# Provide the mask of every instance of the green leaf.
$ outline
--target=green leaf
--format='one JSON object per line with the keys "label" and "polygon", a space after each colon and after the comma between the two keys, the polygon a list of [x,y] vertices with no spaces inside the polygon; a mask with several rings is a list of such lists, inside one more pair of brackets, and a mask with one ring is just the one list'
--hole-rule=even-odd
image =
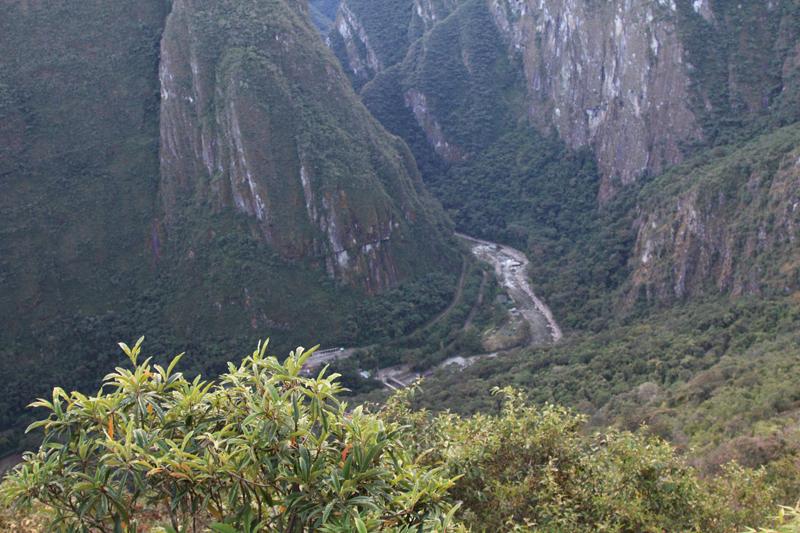
{"label": "green leaf", "polygon": [[367,529],[365,524],[361,519],[359,516],[355,516],[354,519],[356,527],[359,533],[367,533]]}
{"label": "green leaf", "polygon": [[220,523],[215,523],[211,525],[212,532],[221,533],[241,533],[236,528],[228,524]]}

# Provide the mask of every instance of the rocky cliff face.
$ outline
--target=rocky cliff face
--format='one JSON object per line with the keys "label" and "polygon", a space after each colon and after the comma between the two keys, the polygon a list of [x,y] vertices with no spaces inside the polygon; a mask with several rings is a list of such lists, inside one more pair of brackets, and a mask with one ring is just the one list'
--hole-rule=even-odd
{"label": "rocky cliff face", "polygon": [[[229,331],[237,323],[284,331],[312,323],[334,334],[344,296],[356,298],[451,265],[449,228],[441,209],[424,190],[414,161],[404,142],[388,134],[359,102],[343,72],[310,23],[306,2],[263,0],[215,2],[199,0],[143,0],[135,2],[0,0],[0,275],[0,318],[12,338],[20,331],[108,311],[132,317],[142,298],[162,304],[144,317],[184,336],[196,323]],[[286,303],[288,286],[301,303]],[[148,329],[136,314],[134,329]]]}
{"label": "rocky cliff face", "polygon": [[[470,0],[462,2],[413,2],[406,21],[408,32],[396,36],[391,48],[393,55],[376,51],[375,56],[379,65],[378,73],[361,91],[363,100],[376,117],[392,131],[407,140],[424,166],[428,161],[426,150],[417,140],[424,139],[428,149],[446,164],[458,164],[475,158],[499,138],[517,125],[523,112],[521,104],[524,92],[519,62],[509,55],[490,13],[481,0]],[[348,8],[352,17],[366,9],[350,1],[343,4],[341,14]],[[382,35],[381,24],[388,24],[386,20],[371,20],[375,32]],[[339,48],[340,58],[350,65],[349,56],[343,57]],[[370,36],[369,24],[361,26]]]}
{"label": "rocky cliff face", "polygon": [[683,61],[684,51],[676,26],[675,3],[671,1],[636,2],[620,1],[599,3],[580,0],[537,0],[531,1],[493,0],[490,5],[496,23],[511,47],[522,56],[528,92],[528,113],[540,127],[555,126],[563,139],[572,147],[589,146],[593,148],[605,179],[601,191],[601,199],[607,198],[613,189],[611,178],[618,178],[625,185],[646,172],[657,172],[682,159],[680,144],[698,139],[701,133],[689,106],[689,75]]}
{"label": "rocky cliff face", "polygon": [[217,374],[231,356],[251,347],[252,339],[270,335],[279,352],[301,341],[354,342],[346,327],[365,297],[398,283],[458,269],[459,255],[452,247],[452,231],[440,207],[424,192],[414,159],[403,142],[387,133],[359,102],[347,78],[310,22],[305,0],[0,0],[0,376],[0,455],[17,445],[15,428],[30,395],[40,395],[57,382],[68,387],[95,388],[98,375],[118,362],[109,345],[147,333],[161,354],[195,348],[198,366]]}
{"label": "rocky cliff face", "polygon": [[277,1],[215,2],[199,0],[175,0],[161,45],[161,188],[166,219],[188,199],[195,204],[205,202],[217,209],[233,209],[247,216],[265,240],[284,258],[318,260],[332,277],[379,292],[413,273],[436,252],[432,242],[414,242],[412,235],[426,235],[443,240],[438,212],[424,191],[413,159],[404,144],[386,133],[357,100],[347,80],[298,7]]}
{"label": "rocky cliff face", "polygon": [[640,299],[670,302],[709,293],[719,293],[735,295],[792,294],[800,288],[800,254],[797,244],[800,227],[800,127],[794,125],[761,137],[738,150],[720,151],[714,156],[674,170],[647,187],[642,193],[636,222],[637,236],[632,263],[632,274],[626,299],[629,305]]}
{"label": "rocky cliff face", "polygon": [[345,0],[340,5],[334,27],[328,40],[330,45],[336,52],[352,79],[355,86],[359,88],[372,79],[379,73],[403,60],[405,54],[411,44],[444,19],[459,5],[460,0],[381,0],[377,2],[365,0]]}
{"label": "rocky cliff face", "polygon": [[[791,1],[742,3],[726,0],[674,0],[593,2],[588,0],[482,0],[512,57],[517,58],[528,96],[521,110],[544,132],[553,126],[572,149],[587,146],[594,150],[603,178],[600,201],[607,200],[620,185],[629,184],[644,174],[655,174],[684,159],[694,145],[727,140],[727,128],[742,126],[777,109],[781,100],[798,101],[793,85],[799,16],[797,7]],[[354,0],[344,0],[332,43],[342,40],[340,58],[361,84],[392,64],[375,50],[374,41],[386,32],[379,22],[414,25],[425,32],[454,12],[456,5],[447,2],[445,11],[427,2],[406,0],[404,4],[413,5],[413,17],[399,20],[387,15],[381,18]],[[419,125],[441,124],[443,138],[448,137],[447,116],[424,116]],[[416,34],[408,30],[408,40],[398,39],[394,47],[409,50]],[[790,104],[780,104],[781,114],[793,113]],[[410,107],[419,99],[406,99]],[[459,6],[472,3],[468,0],[461,0]],[[492,39],[493,31],[488,31],[485,38]]]}

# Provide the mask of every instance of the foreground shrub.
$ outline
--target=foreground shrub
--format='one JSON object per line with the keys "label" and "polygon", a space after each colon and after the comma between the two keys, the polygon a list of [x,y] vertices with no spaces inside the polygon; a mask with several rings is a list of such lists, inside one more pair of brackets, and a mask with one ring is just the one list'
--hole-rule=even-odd
{"label": "foreground shrub", "polygon": [[800,502],[794,507],[781,507],[777,515],[772,519],[775,523],[774,528],[754,529],[748,528],[747,533],[800,533]]}
{"label": "foreground shrub", "polygon": [[568,409],[551,405],[533,407],[523,394],[512,389],[495,390],[502,405],[498,415],[479,414],[466,419],[450,413],[435,415],[410,409],[413,391],[407,390],[394,397],[386,407],[384,417],[414,425],[419,449],[432,449],[426,458],[432,464],[444,464],[450,476],[458,476],[450,492],[452,499],[463,502],[458,517],[474,531],[586,532],[740,532],[746,527],[763,524],[773,511],[773,490],[767,485],[765,471],[745,469],[731,463],[718,478],[704,480],[676,454],[669,444],[655,437],[626,432],[586,435],[584,418]]}
{"label": "foreground shrub", "polygon": [[44,429],[44,441],[38,453],[26,455],[24,463],[6,480],[0,493],[4,501],[20,507],[37,501],[53,509],[51,529],[67,531],[142,531],[156,510],[174,531],[214,530],[224,533],[239,531],[440,531],[445,529],[455,508],[442,499],[452,482],[436,468],[421,465],[404,442],[408,437],[399,423],[386,423],[358,408],[348,414],[335,396],[342,390],[334,375],[307,379],[299,372],[312,351],[296,350],[283,364],[266,353],[266,343],[213,384],[198,377],[190,381],[174,370],[181,356],[175,358],[167,368],[139,361],[142,339],[133,348],[121,345],[133,365],[131,370],[120,368],[105,378],[103,387],[96,397],[54,389],[52,401],[41,399],[31,405],[51,411],[47,419],[30,426]]}

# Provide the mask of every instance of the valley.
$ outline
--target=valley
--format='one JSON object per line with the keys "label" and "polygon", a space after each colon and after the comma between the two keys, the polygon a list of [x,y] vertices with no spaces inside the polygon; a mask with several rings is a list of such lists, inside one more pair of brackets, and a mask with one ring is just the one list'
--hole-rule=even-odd
{"label": "valley", "polygon": [[514,310],[524,318],[530,329],[528,345],[537,346],[547,344],[551,342],[556,343],[562,339],[563,334],[551,311],[534,292],[529,278],[530,268],[530,261],[524,253],[511,247],[471,237],[461,234],[456,235],[466,241],[475,257],[492,265],[499,281],[515,304]]}
{"label": "valley", "polygon": [[[33,506],[34,522],[83,531],[229,531],[508,531],[578,533],[604,531],[800,532],[800,508],[777,510],[800,499],[800,192],[800,0],[652,0],[0,0],[0,441],[0,478],[28,449],[41,451],[0,485],[0,530],[20,531],[16,513]],[[321,349],[303,361],[294,347],[316,345]]]}
{"label": "valley", "polygon": [[[411,364],[396,365],[378,369],[373,376],[390,389],[407,386],[421,377],[433,375],[436,370],[455,365],[465,368],[484,358],[493,358],[519,348],[544,346],[557,343],[563,338],[563,334],[550,309],[534,292],[529,278],[530,261],[524,253],[511,247],[457,233],[456,237],[461,240],[477,260],[489,265],[501,288],[512,303],[508,311],[508,321],[524,328],[526,332],[520,344],[505,346],[502,350],[468,356],[459,355],[448,358],[433,367],[420,372],[415,370]],[[309,376],[325,365],[347,360],[362,351],[377,348],[369,346],[359,348],[345,347],[327,348],[318,351],[306,361]],[[446,317],[458,303],[462,295],[464,271],[453,300],[444,311],[430,323],[423,330]],[[463,326],[466,330],[483,300],[483,290],[486,282],[482,282],[478,297]]]}

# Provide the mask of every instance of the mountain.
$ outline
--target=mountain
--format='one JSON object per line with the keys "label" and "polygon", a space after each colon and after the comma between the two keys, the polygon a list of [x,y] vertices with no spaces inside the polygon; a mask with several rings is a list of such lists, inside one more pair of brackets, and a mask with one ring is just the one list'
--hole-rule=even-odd
{"label": "mountain", "polygon": [[[212,468],[246,511],[228,519],[247,521],[274,487],[269,480],[252,485],[266,490],[254,505],[242,488],[241,466],[209,452],[207,433],[183,434],[193,425],[219,430],[240,452],[242,439],[223,416],[163,418],[163,408],[182,410],[194,376],[230,373],[210,394],[212,411],[230,393],[261,396],[286,408],[290,427],[321,414],[315,395],[323,394],[348,431],[370,430],[343,440],[328,434],[331,480],[372,466],[357,442],[397,425],[411,465],[450,469],[436,502],[461,501],[455,517],[477,527],[521,521],[558,531],[603,529],[736,531],[762,525],[776,502],[794,503],[800,495],[800,262],[800,3],[796,0],[143,0],[130,1],[0,0],[0,374],[0,455],[34,444],[41,434],[21,438],[24,404],[56,384],[86,391],[121,360],[107,348],[146,332],[152,353],[195,352],[173,395],[143,400],[139,386],[99,393],[139,398],[99,415],[77,393],[66,410],[55,391],[52,417],[84,416],[85,428],[65,436],[57,423],[39,459],[73,464],[78,471],[32,467],[11,483],[12,498],[29,499],[36,475],[70,476],[112,457],[80,458],[57,452],[69,438],[137,448],[144,459],[133,466],[169,482],[146,490],[183,486],[196,496],[190,476],[152,467],[148,453],[167,454],[180,441],[229,471]],[[425,373],[424,391],[399,392],[379,416],[336,406],[334,377],[307,378],[305,370],[330,363],[343,373],[350,405],[388,398],[386,387],[405,386]],[[320,514],[328,496],[302,511],[309,529],[329,520],[363,531],[398,518],[378,512],[364,522],[354,508]],[[282,363],[259,350],[238,369],[226,364],[265,334],[279,354],[310,338],[338,348],[311,356],[301,347]],[[98,518],[126,525],[129,505],[85,498],[86,480],[78,475],[81,506],[67,505],[76,525],[94,501]],[[138,360],[140,343],[121,346],[140,373],[110,375],[164,392],[164,379]],[[315,483],[298,485],[291,467],[285,505],[265,505],[266,521],[297,514],[297,496]],[[233,401],[240,409],[239,431],[270,440],[251,404]],[[126,444],[118,439],[127,420],[148,430]],[[264,379],[282,389],[264,397],[261,385],[236,387],[250,379]],[[163,446],[141,446],[141,439],[177,431]],[[287,458],[306,444],[285,433]],[[388,462],[375,493],[386,501]],[[407,518],[433,519],[412,505],[404,507]],[[38,495],[59,503],[63,490]],[[452,231],[471,244],[474,260]]]}
{"label": "mountain", "polygon": [[488,388],[514,383],[540,402],[565,403],[586,413],[596,425],[633,429],[644,423],[685,450],[698,465],[711,472],[730,459],[769,467],[770,476],[795,499],[799,440],[796,432],[800,393],[790,377],[797,371],[798,281],[798,210],[800,190],[800,105],[797,78],[800,66],[800,5],[792,1],[667,0],[650,2],[569,0],[409,0],[402,2],[343,1],[328,41],[369,109],[391,131],[408,141],[430,189],[440,198],[460,231],[524,249],[531,259],[531,282],[567,333],[560,346],[521,350],[508,356],[483,359],[463,369],[442,369],[428,380],[420,401],[426,407],[471,413],[495,408]]}
{"label": "mountain", "polygon": [[131,338],[145,331],[159,338],[158,350],[179,351],[199,345],[187,340],[198,335],[207,341],[197,368],[222,368],[229,352],[256,336],[272,335],[279,346],[289,346],[301,338],[325,338],[332,344],[348,338],[344,327],[367,296],[391,301],[407,282],[425,286],[433,276],[445,276],[444,289],[452,291],[460,259],[453,246],[452,230],[441,208],[424,189],[414,158],[403,141],[387,133],[358,100],[347,78],[311,23],[306,4],[279,0],[88,2],[4,2],[0,23],[0,208],[0,339],[0,371],[6,379],[0,402],[0,449],[14,446],[23,404],[57,380],[81,387],[94,386],[98,367],[112,363],[108,342]]}
{"label": "mountain", "polygon": [[346,80],[307,23],[308,13],[293,3],[285,6],[277,2],[190,2],[174,1],[161,44],[160,84],[161,88],[160,196],[168,226],[190,198],[189,212],[204,211],[195,207],[206,205],[240,212],[249,218],[254,228],[280,257],[293,260],[309,258],[323,264],[330,276],[377,292],[395,285],[400,280],[428,268],[438,255],[436,235],[444,236],[438,213],[423,189],[413,158],[404,144],[386,133],[354,96]]}
{"label": "mountain", "polygon": [[721,147],[697,157],[651,181],[640,191],[635,220],[636,241],[631,258],[632,270],[626,299],[630,302],[640,299],[665,302],[690,299],[705,294],[719,292],[736,296],[746,295],[769,296],[794,295],[800,288],[800,265],[797,246],[800,198],[800,125],[794,124],[757,137],[736,147]]}
{"label": "mountain", "polygon": [[[711,199],[723,181],[730,195],[745,197],[745,180],[726,175],[707,188],[705,204],[695,206],[692,180],[702,180],[701,162],[713,167],[723,146],[731,165],[744,142],[765,148],[781,138],[773,158],[756,160],[761,187],[768,187],[781,157],[786,157],[780,180],[792,191],[791,132],[770,133],[799,119],[797,80],[800,57],[800,10],[795,2],[743,3],[724,0],[642,2],[536,1],[424,0],[384,3],[344,0],[329,42],[370,109],[388,129],[407,140],[431,189],[438,195],[461,231],[523,247],[541,259],[534,266],[536,283],[567,325],[584,328],[598,316],[633,305],[641,286],[644,300],[665,303],[684,296],[687,290],[663,288],[687,271],[694,293],[753,294],[774,275],[752,268],[737,281],[710,278],[740,275],[722,272],[725,253],[729,264],[745,245],[747,256],[759,254],[753,244],[732,244],[740,233],[723,229],[730,226],[769,233],[771,229],[743,217],[732,205],[716,206]],[[678,237],[672,227],[690,226],[686,212],[695,212],[719,229],[692,240],[690,257],[670,259]],[[783,206],[759,208],[758,217],[786,219]],[[694,171],[671,170],[685,161]],[[770,258],[788,266],[789,257]],[[690,232],[703,233],[707,226],[696,226]],[[785,233],[767,245],[786,240]],[[682,197],[682,208],[671,208]]]}
{"label": "mountain", "polygon": [[[635,2],[612,1],[600,4],[586,0],[552,1],[499,0],[494,2],[414,0],[381,3],[344,0],[331,39],[332,46],[358,87],[382,76],[391,76],[392,66],[402,64],[402,98],[434,145],[458,151],[458,126],[448,106],[449,90],[424,72],[430,56],[449,63],[451,70],[441,83],[452,82],[453,74],[463,79],[489,75],[474,53],[454,54],[455,48],[470,47],[470,36],[463,34],[443,48],[432,43],[455,18],[477,22],[480,17],[487,31],[478,37],[484,46],[501,46],[516,70],[525,94],[515,114],[527,119],[543,133],[553,127],[570,148],[592,147],[603,179],[599,199],[608,200],[620,185],[630,184],[644,175],[658,174],[704,145],[729,142],[736,132],[768,117],[787,123],[797,119],[798,31],[798,8],[794,1],[743,3],[730,0]],[[494,85],[505,83],[501,76]]]}

